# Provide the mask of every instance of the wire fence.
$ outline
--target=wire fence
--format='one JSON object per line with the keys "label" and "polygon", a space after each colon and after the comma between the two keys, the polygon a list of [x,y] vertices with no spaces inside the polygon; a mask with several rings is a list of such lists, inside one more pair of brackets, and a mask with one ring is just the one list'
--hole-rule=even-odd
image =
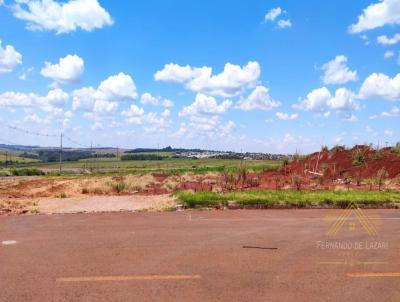
{"label": "wire fence", "polygon": [[[48,133],[40,132],[28,129],[18,126],[7,124],[0,120],[0,125],[11,130],[26,134],[26,135],[38,137],[59,138],[59,145],[54,147],[48,147],[54,149],[59,149],[59,168],[61,173],[63,169],[63,154],[65,147],[63,144],[66,141],[80,148],[89,149],[92,153],[93,151],[92,143],[90,146],[82,143],[74,139],[62,132],[58,134],[52,133]],[[15,146],[28,148],[33,147],[14,142],[4,138],[0,138],[0,142],[2,142],[6,144]],[[6,167],[9,163],[13,163],[12,156],[12,151],[8,149],[4,152],[5,162]],[[117,157],[119,153],[119,147],[108,147],[109,149],[113,149],[117,150]],[[96,159],[98,156],[96,152]],[[101,148],[98,145],[97,148]]]}

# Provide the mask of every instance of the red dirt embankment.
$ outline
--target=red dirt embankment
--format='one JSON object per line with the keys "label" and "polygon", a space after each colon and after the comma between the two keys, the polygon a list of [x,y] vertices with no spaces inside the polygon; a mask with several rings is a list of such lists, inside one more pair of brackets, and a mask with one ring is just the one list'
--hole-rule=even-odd
{"label": "red dirt embankment", "polygon": [[[394,148],[386,148],[379,150],[375,150],[367,146],[358,145],[348,150],[341,148],[335,148],[331,150],[325,150],[320,152],[316,152],[307,156],[303,159],[298,161],[292,161],[286,168],[287,173],[291,173],[302,174],[307,171],[322,173],[324,178],[328,179],[360,176],[365,179],[375,177],[380,169],[384,169],[387,173],[387,178],[394,178],[400,175],[400,154],[395,152]],[[362,158],[362,161],[357,165],[356,161],[357,157]],[[282,167],[281,172],[285,171]]]}

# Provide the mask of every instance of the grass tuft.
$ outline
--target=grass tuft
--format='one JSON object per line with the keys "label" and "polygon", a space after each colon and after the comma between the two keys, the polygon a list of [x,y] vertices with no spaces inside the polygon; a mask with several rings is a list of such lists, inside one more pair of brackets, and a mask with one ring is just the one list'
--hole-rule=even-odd
{"label": "grass tuft", "polygon": [[246,206],[261,206],[265,207],[284,206],[302,207],[323,206],[327,205],[346,208],[351,202],[362,206],[375,205],[395,204],[400,202],[400,192],[392,191],[375,192],[355,191],[330,191],[304,192],[289,190],[284,191],[264,190],[250,190],[243,192],[236,192],[220,194],[213,192],[182,192],[176,193],[177,198],[187,207],[219,207],[229,202],[235,205]]}

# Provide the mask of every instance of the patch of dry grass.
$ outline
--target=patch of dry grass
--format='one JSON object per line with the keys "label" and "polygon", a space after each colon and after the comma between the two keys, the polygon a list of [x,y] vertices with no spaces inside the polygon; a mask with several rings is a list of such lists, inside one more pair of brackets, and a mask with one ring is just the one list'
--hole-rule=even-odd
{"label": "patch of dry grass", "polygon": [[129,193],[142,192],[148,187],[156,183],[156,179],[150,174],[144,175],[130,175],[118,177],[107,177],[84,180],[82,183],[82,188],[81,190],[82,194],[107,195],[115,193]]}
{"label": "patch of dry grass", "polygon": [[11,200],[7,200],[3,201],[0,201],[0,213],[19,214],[27,213],[32,208],[37,206],[36,202],[21,201]]}

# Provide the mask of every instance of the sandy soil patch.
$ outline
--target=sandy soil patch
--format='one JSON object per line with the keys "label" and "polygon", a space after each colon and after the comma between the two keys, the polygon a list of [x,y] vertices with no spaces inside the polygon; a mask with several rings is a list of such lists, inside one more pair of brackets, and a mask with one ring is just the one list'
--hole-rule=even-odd
{"label": "sandy soil patch", "polygon": [[166,194],[167,195],[147,196],[142,195],[110,196],[85,196],[69,198],[48,198],[37,201],[37,208],[40,213],[52,214],[55,213],[69,213],[92,212],[104,212],[127,211],[150,210],[162,210],[174,206],[175,202],[174,198]]}

